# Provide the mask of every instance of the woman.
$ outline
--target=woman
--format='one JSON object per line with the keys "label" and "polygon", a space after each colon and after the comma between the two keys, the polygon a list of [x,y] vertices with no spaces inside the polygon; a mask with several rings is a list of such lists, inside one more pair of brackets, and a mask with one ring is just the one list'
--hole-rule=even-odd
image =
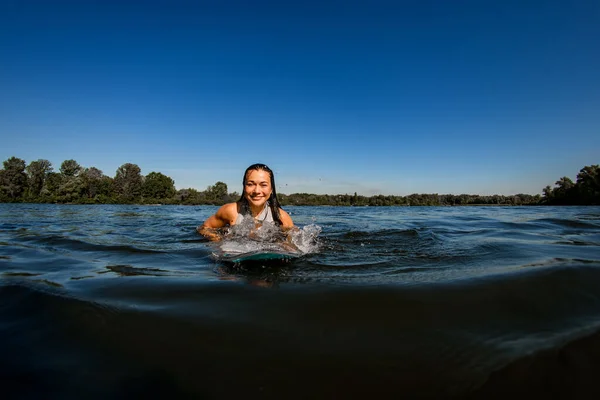
{"label": "woman", "polygon": [[282,209],[276,195],[274,174],[270,168],[263,164],[253,164],[246,169],[243,179],[243,192],[240,199],[236,202],[223,205],[217,212],[206,220],[203,225],[197,228],[198,232],[210,240],[216,241],[222,238],[216,229],[239,224],[246,218],[254,218],[255,223],[272,222],[287,230],[294,227],[293,221],[287,212]]}

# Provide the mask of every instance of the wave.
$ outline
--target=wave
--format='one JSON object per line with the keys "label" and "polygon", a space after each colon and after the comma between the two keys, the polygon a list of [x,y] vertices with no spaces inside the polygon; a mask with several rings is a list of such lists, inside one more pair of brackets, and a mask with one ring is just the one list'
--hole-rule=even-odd
{"label": "wave", "polygon": [[597,377],[600,372],[600,330],[581,337],[559,346],[546,349],[521,357],[498,369],[489,374],[481,385],[462,398],[469,399],[504,399],[517,393],[521,396],[533,398],[553,398],[564,399],[568,398],[579,399],[600,397],[600,387],[597,383]]}
{"label": "wave", "polygon": [[26,244],[38,248],[49,250],[82,251],[80,252],[109,252],[132,253],[145,253],[152,254],[165,252],[161,250],[141,247],[133,245],[117,245],[111,244],[93,243],[86,241],[60,235],[50,234],[40,234],[42,235],[28,236],[18,238],[14,240],[21,245]]}
{"label": "wave", "polygon": [[[328,397],[397,396],[438,398],[457,397],[486,398],[523,390],[529,393],[551,393],[551,387],[565,394],[577,384],[592,389],[600,362],[598,300],[568,292],[567,285],[539,297],[537,291],[551,282],[547,279],[537,283],[531,295],[533,281],[488,282],[482,285],[449,285],[425,288],[370,287],[356,288],[324,288],[316,285],[306,290],[267,291],[250,287],[200,283],[196,281],[174,282],[140,277],[109,286],[98,284],[75,296],[72,289],[45,287],[36,283],[0,285],[0,348],[3,358],[0,375],[18,397],[44,394],[46,398],[64,398],[85,395],[107,397],[147,394],[149,389],[190,396],[227,397],[237,395],[273,397]],[[598,272],[586,270],[585,279],[599,280]],[[547,377],[553,380],[549,388],[541,385]],[[26,376],[30,385],[16,385]],[[233,375],[237,384],[230,385]]]}
{"label": "wave", "polygon": [[129,265],[109,265],[105,267],[108,271],[112,271],[121,276],[144,276],[142,275],[151,276],[162,276],[173,275],[173,271],[158,269],[160,268],[144,268],[136,267]]}
{"label": "wave", "polygon": [[[597,230],[600,226],[600,224],[590,222],[586,222],[580,219],[576,220],[572,219],[548,218],[540,218],[542,219],[537,219],[531,222],[539,224],[549,225],[554,227],[558,226],[562,227],[571,228],[586,229]],[[587,219],[589,221],[595,220],[589,216]]]}

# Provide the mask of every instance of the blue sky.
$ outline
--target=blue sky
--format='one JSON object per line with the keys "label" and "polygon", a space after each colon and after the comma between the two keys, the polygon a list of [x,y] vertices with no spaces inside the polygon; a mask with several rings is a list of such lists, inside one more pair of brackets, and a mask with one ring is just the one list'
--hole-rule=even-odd
{"label": "blue sky", "polygon": [[227,182],[230,191],[241,191],[241,173],[253,162],[267,163],[275,171],[279,192],[386,194],[408,195],[412,193],[535,194],[564,175],[574,179],[582,166],[600,163],[600,2],[594,1],[311,1],[296,2],[228,1],[6,1],[0,1],[0,158],[49,159],[57,170],[64,159],[74,159],[86,167],[95,166],[111,177],[126,161],[139,165],[143,174],[159,171],[173,178],[178,189],[192,187],[202,190],[218,181]]}

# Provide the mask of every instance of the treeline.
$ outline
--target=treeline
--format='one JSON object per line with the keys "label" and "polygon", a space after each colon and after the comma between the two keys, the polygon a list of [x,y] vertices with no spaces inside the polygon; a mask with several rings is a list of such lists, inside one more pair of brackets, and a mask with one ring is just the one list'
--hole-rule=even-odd
{"label": "treeline", "polygon": [[551,205],[600,205],[600,165],[592,165],[586,166],[578,173],[575,183],[569,177],[563,177],[556,181],[554,187],[546,186],[543,190],[543,203]]}
{"label": "treeline", "polygon": [[[120,166],[113,177],[108,176],[95,167],[84,167],[74,160],[65,160],[56,173],[50,161],[41,159],[28,163],[18,157],[11,157],[3,162],[3,168],[0,172],[0,202],[61,203],[90,204],[154,204],[219,205],[238,200],[240,196],[238,192],[229,193],[226,183],[218,182],[201,191],[192,188],[176,190],[173,179],[159,172],[152,172],[142,176],[141,169],[136,164],[126,163]],[[443,194],[413,194],[406,196],[391,196],[377,195],[368,197],[359,195],[323,195],[300,193],[287,195],[278,194],[282,205],[379,206],[442,206],[465,205],[525,205],[600,204],[600,169],[598,165],[585,166],[578,175],[576,184],[566,177],[559,179],[554,188],[547,186],[543,192],[543,196],[526,194],[485,196],[464,194],[459,195]]]}
{"label": "treeline", "polygon": [[282,205],[320,205],[343,206],[442,206],[465,205],[532,205],[539,204],[541,199],[540,195],[519,194],[510,196],[496,195],[487,196],[462,194],[460,195],[442,194],[412,194],[407,196],[383,195],[377,195],[368,197],[355,194],[353,195],[321,195],[302,193],[301,194],[279,195]]}
{"label": "treeline", "polygon": [[91,204],[220,204],[238,199],[238,193],[228,194],[226,184],[221,182],[209,187],[204,191],[198,191],[194,189],[185,189],[176,191],[173,179],[159,172],[151,172],[144,176],[139,166],[131,163],[126,163],[120,166],[113,177],[108,176],[96,167],[84,167],[74,160],[65,160],[61,165],[58,172],[55,172],[51,162],[43,159],[33,161],[26,165],[25,161],[16,157],[12,157],[2,163],[4,168],[0,171],[0,202],[61,203]]}

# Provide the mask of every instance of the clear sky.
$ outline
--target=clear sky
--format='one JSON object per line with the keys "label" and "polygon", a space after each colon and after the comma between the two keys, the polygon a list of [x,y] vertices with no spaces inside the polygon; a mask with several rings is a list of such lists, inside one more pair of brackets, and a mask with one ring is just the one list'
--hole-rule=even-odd
{"label": "clear sky", "polygon": [[266,163],[275,171],[279,193],[384,194],[439,193],[500,194],[537,193],[563,176],[574,178],[583,166],[600,163],[600,1],[460,1],[218,1],[0,0],[0,160],[15,156],[26,160],[49,159],[57,171],[62,161],[73,158],[85,167],[97,167],[111,177],[124,162],[139,164],[143,174],[159,171],[173,178],[178,189],[192,187],[202,190],[220,180],[231,190],[240,192],[243,170],[254,162]]}

